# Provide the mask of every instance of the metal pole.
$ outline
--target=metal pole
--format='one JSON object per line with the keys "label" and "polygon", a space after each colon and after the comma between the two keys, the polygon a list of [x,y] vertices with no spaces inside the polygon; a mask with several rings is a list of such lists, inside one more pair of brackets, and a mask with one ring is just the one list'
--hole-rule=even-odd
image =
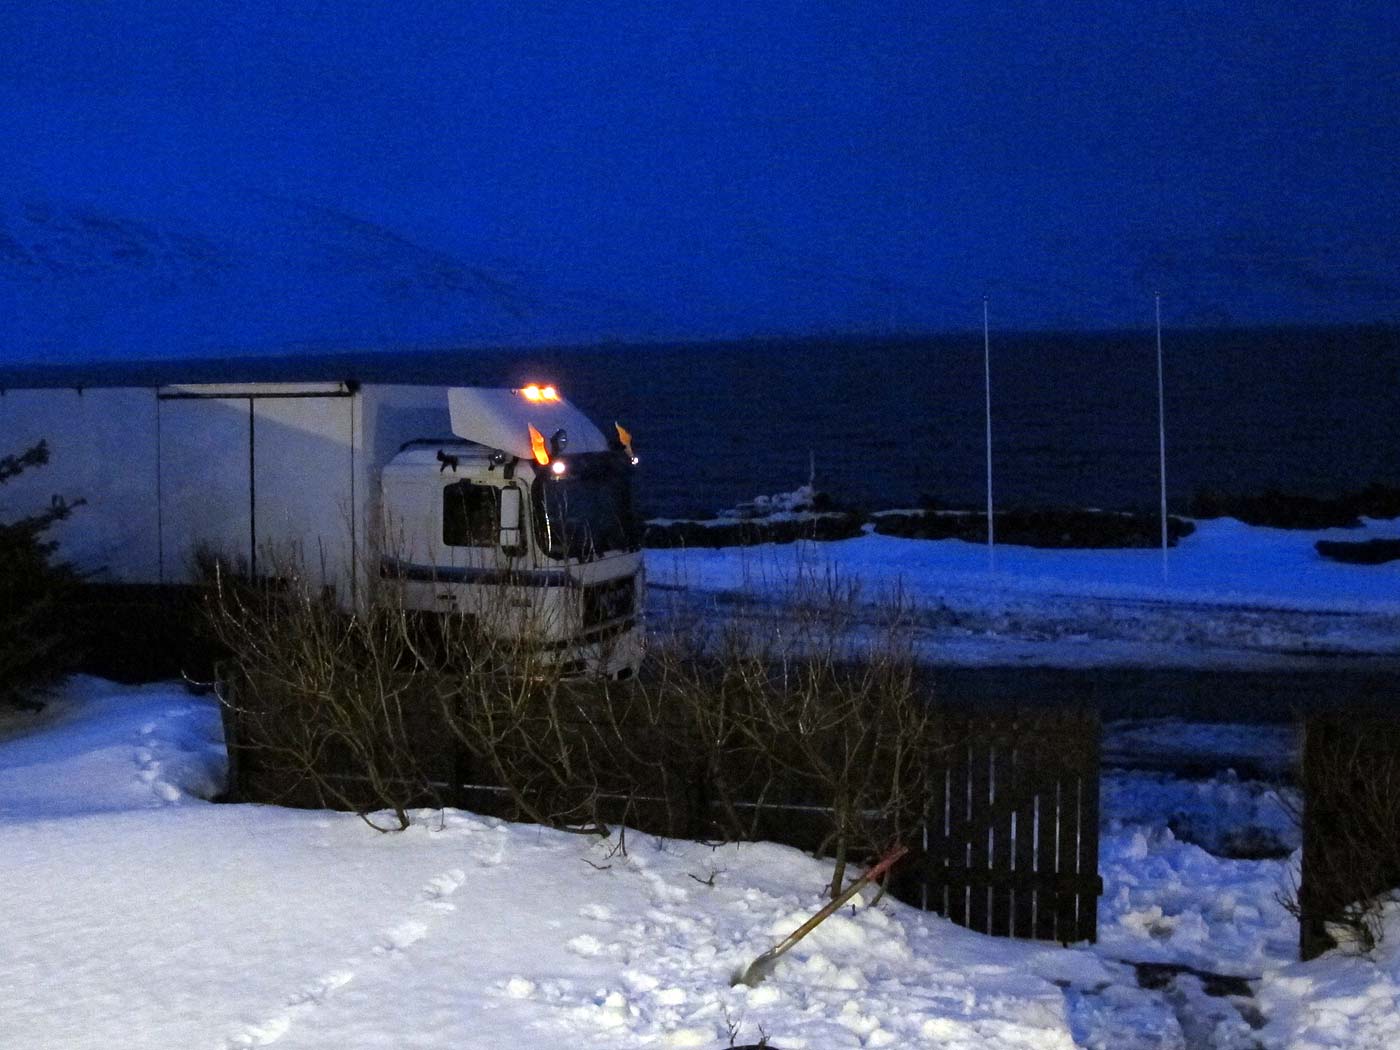
{"label": "metal pole", "polygon": [[985,424],[986,462],[986,509],[989,568],[994,572],[996,567],[995,550],[993,485],[990,356],[989,342],[988,299],[984,295],[983,302]]}
{"label": "metal pole", "polygon": [[1160,292],[1155,295],[1156,335],[1157,386],[1159,417],[1159,460],[1160,516],[1162,559],[1162,574],[1164,582],[1168,577],[1168,537],[1165,428],[1164,398],[1163,358],[1161,324],[1161,301]]}

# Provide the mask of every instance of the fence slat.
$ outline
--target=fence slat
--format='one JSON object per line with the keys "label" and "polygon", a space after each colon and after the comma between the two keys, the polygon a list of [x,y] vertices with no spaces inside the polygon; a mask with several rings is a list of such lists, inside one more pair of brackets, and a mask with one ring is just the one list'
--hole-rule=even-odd
{"label": "fence slat", "polygon": [[[1014,870],[1014,850],[1013,822],[1019,782],[1015,760],[1014,723],[1010,732],[1000,739],[997,749],[997,756],[992,773],[992,865],[995,870],[1001,872]],[[1014,890],[1008,885],[993,883],[991,895],[990,933],[999,936],[1012,935]]]}
{"label": "fence slat", "polygon": [[942,755],[930,764],[928,776],[929,788],[927,819],[924,830],[927,864],[938,878],[925,878],[926,895],[924,907],[943,915],[948,914],[948,886],[940,871],[947,866],[949,859],[949,847],[948,810],[949,792],[948,788],[949,766]]}
{"label": "fence slat", "polygon": [[[996,760],[995,745],[989,740],[977,740],[969,742],[969,867],[976,871],[992,871],[990,842],[993,831],[991,796],[992,767]],[[973,883],[969,888],[969,903],[968,924],[970,928],[984,932],[990,930],[989,907],[990,886]]]}
{"label": "fence slat", "polygon": [[1080,763],[1082,792],[1078,865],[1078,874],[1081,879],[1077,905],[1078,923],[1076,939],[1092,943],[1097,941],[1097,917],[1098,899],[1102,892],[1102,885],[1098,875],[1099,842],[1100,780],[1098,772],[1100,764],[1100,735],[1095,721],[1094,732],[1086,735],[1083,743],[1088,752]]}
{"label": "fence slat", "polygon": [[[1015,850],[1012,860],[1013,871],[1018,875],[1032,875],[1035,867],[1035,746],[1024,731],[1018,738],[1015,756],[1017,795],[1014,809],[1016,828]],[[1016,888],[1014,895],[1014,936],[1028,939],[1034,937],[1035,892],[1029,888]]]}
{"label": "fence slat", "polygon": [[[1042,737],[1036,749],[1037,778],[1036,801],[1036,871],[1044,874],[1058,872],[1057,848],[1059,829],[1059,779],[1055,763]],[[1036,892],[1036,912],[1035,935],[1037,939],[1054,940],[1056,936],[1056,915],[1057,899],[1053,891],[1042,889]]]}
{"label": "fence slat", "polygon": [[[1082,779],[1067,769],[1061,769],[1059,836],[1057,846],[1059,872],[1066,875],[1077,875],[1078,856],[1080,837],[1082,790]],[[1064,944],[1074,943],[1078,935],[1077,894],[1073,879],[1062,879],[1058,884],[1055,896],[1056,930],[1055,939]]]}
{"label": "fence slat", "polygon": [[[964,869],[970,866],[968,834],[969,826],[969,763],[968,746],[963,734],[964,727],[960,726],[958,744],[952,749],[948,780],[948,806],[949,810],[947,855],[951,866]],[[968,887],[963,883],[949,883],[947,917],[959,925],[968,925]]]}
{"label": "fence slat", "polygon": [[1301,911],[1299,955],[1301,960],[1309,960],[1334,947],[1334,941],[1326,932],[1327,919],[1337,916],[1336,902],[1328,900],[1321,884],[1326,880],[1318,875],[1327,871],[1326,828],[1344,819],[1326,788],[1328,779],[1320,775],[1327,765],[1327,757],[1341,736],[1339,723],[1322,717],[1312,717],[1305,724],[1302,752],[1302,763],[1304,802],[1301,867],[1298,897]]}

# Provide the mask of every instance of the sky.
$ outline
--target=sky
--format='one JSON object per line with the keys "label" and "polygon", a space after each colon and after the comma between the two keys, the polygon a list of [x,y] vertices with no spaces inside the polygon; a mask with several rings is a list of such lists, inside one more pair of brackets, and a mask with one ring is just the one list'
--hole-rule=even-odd
{"label": "sky", "polygon": [[1333,5],[1291,2],[886,2],[456,3],[20,3],[0,7],[0,150],[0,335],[11,357],[260,348],[288,345],[450,345],[732,338],[752,335],[951,330],[976,326],[985,294],[999,323],[1017,328],[1103,328],[1146,323],[1159,289],[1169,322],[1199,324],[1400,322],[1400,9],[1390,0]]}

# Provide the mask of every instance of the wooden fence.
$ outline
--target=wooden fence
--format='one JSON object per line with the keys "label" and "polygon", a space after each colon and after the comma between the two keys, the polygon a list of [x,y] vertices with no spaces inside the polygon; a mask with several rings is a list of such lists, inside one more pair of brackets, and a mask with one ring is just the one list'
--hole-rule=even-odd
{"label": "wooden fence", "polygon": [[903,898],[981,933],[1067,942],[1096,940],[1098,898],[1103,892],[1098,869],[1099,823],[1099,722],[1093,711],[1039,711],[997,716],[970,716],[950,721],[953,743],[929,768],[928,810],[922,847],[906,865],[897,892]]}

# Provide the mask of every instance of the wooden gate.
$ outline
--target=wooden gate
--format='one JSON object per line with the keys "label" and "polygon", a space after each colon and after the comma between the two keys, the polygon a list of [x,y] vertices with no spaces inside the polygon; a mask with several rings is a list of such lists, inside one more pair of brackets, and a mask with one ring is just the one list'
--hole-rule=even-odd
{"label": "wooden gate", "polygon": [[908,863],[896,892],[902,898],[982,933],[1063,942],[1096,940],[1098,899],[1103,885],[1098,873],[1099,819],[1099,722],[1093,711],[1050,711],[997,716],[973,716],[950,718],[946,737],[952,744],[930,764],[928,810],[922,847]]}

